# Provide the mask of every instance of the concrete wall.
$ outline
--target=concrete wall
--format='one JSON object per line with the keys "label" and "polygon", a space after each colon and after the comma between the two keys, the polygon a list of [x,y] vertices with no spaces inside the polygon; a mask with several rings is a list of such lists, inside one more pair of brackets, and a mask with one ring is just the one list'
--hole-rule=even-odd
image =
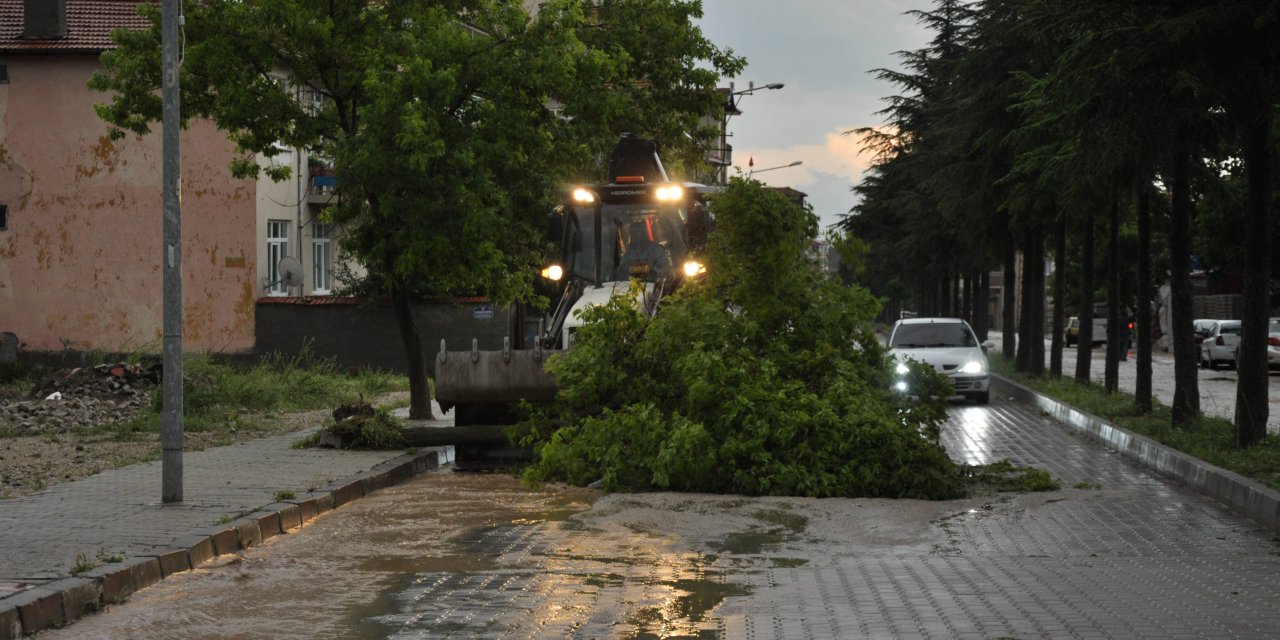
{"label": "concrete wall", "polygon": [[[386,304],[367,304],[351,298],[314,297],[310,298],[261,298],[256,313],[257,354],[278,353],[297,354],[305,347],[318,356],[335,358],[343,367],[372,367],[402,373],[406,371],[406,361],[399,331],[390,307]],[[438,351],[441,339],[446,339],[449,351],[469,350],[473,338],[477,338],[481,349],[492,350],[501,348],[511,320],[508,309],[477,302],[418,303],[414,309],[416,322],[428,357],[433,358]]]}
{"label": "concrete wall", "polygon": [[[0,204],[8,206],[8,229],[0,232],[0,330],[16,333],[25,350],[44,351],[68,349],[117,351],[158,350],[162,336],[162,223],[161,146],[159,124],[149,136],[112,142],[92,106],[107,96],[87,90],[85,83],[98,65],[96,56],[72,54],[6,55],[10,82],[0,85]],[[206,122],[194,122],[182,135],[184,347],[190,351],[244,352],[253,349],[256,289],[255,184],[232,179],[226,166],[233,150],[225,135]]]}

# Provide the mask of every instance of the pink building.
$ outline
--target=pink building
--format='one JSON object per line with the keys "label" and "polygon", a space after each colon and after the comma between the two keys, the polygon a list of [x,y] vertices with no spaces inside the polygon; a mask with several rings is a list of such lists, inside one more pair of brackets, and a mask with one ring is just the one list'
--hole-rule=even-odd
{"label": "pink building", "polygon": [[[161,226],[162,204],[160,126],[144,138],[131,135],[114,143],[92,107],[108,98],[85,87],[103,50],[110,48],[109,30],[147,26],[135,12],[140,0],[0,0],[0,332],[13,332],[26,351],[63,350],[158,351],[162,337]],[[234,148],[210,123],[194,121],[181,138],[184,327],[184,347],[190,351],[245,352],[254,348],[255,301],[257,297],[256,182],[232,179],[227,167]]]}

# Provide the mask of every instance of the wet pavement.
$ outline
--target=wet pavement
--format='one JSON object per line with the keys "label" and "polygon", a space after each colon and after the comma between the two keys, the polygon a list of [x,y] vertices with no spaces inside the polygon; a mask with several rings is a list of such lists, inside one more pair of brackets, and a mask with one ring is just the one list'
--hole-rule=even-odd
{"label": "wet pavement", "polygon": [[[1198,369],[1198,389],[1200,393],[1201,412],[1206,415],[1234,420],[1238,376],[1234,369],[1224,368],[1220,369]],[[1156,348],[1152,355],[1152,391],[1154,399],[1167,406],[1171,406],[1175,388],[1173,354]],[[1280,434],[1280,371],[1273,370],[1270,374],[1268,432]],[[1119,363],[1117,381],[1120,389],[1132,394],[1136,384],[1136,358],[1131,351],[1129,359]],[[1090,380],[1101,386],[1105,378],[1105,343],[1095,346],[1092,353],[1090,372]],[[1063,350],[1063,371],[1065,376],[1074,377],[1077,353],[1075,346]],[[996,346],[991,352],[991,357],[1000,357],[1003,335],[994,330],[989,337]],[[1045,347],[1047,371],[1050,343],[1046,339]]]}
{"label": "wet pavement", "polygon": [[1049,470],[1063,486],[1058,492],[994,495],[946,502],[739,497],[664,493],[595,495],[575,488],[527,491],[505,476],[438,471],[378,492],[222,564],[175,576],[49,638],[271,637],[422,638],[1271,638],[1280,624],[1280,541],[1256,524],[1088,442],[1026,406],[995,397],[988,407],[954,405],[942,439],[956,461],[981,463],[1004,459]]}

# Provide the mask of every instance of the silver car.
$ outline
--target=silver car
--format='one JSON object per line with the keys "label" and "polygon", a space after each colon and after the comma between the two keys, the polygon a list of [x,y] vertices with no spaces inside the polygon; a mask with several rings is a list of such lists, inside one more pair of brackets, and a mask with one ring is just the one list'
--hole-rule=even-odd
{"label": "silver car", "polygon": [[930,365],[950,381],[956,393],[980,404],[989,403],[989,369],[985,351],[995,345],[991,342],[979,343],[971,327],[966,321],[956,318],[910,318],[897,321],[891,331],[888,344],[896,360],[900,363],[913,360]]}
{"label": "silver car", "polygon": [[1200,366],[1204,368],[1215,369],[1222,364],[1236,365],[1236,355],[1240,338],[1241,320],[1219,320],[1213,326],[1200,345]]}

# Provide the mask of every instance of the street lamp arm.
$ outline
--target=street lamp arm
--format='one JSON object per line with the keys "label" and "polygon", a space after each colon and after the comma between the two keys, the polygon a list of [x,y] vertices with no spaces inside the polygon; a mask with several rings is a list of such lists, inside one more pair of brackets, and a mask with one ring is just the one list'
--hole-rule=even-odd
{"label": "street lamp arm", "polygon": [[748,172],[748,177],[757,173],[798,166],[803,164],[803,161],[797,160],[785,165],[783,165],[756,170],[752,170]]}

